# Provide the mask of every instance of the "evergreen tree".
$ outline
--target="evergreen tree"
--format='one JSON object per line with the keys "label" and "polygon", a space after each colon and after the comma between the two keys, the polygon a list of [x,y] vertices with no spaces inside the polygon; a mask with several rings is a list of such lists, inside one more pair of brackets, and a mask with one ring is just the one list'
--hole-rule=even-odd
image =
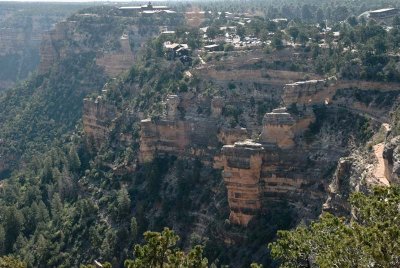
{"label": "evergreen tree", "polygon": [[137,222],[137,221],[135,217],[132,217],[131,220],[130,231],[132,239],[132,240],[136,240],[137,236],[138,229]]}
{"label": "evergreen tree", "polygon": [[71,146],[70,150],[69,151],[68,156],[69,166],[71,171],[76,172],[78,171],[81,165],[81,162],[77,153],[75,146]]}
{"label": "evergreen tree", "polygon": [[119,192],[117,194],[117,213],[118,219],[123,220],[121,219],[126,219],[130,214],[131,201],[128,193],[126,189],[127,188],[121,188]]}
{"label": "evergreen tree", "polygon": [[387,187],[385,188],[376,188],[372,194],[368,195],[356,193],[351,196],[351,203],[353,208],[354,218],[349,222],[342,218],[338,218],[330,214],[325,214],[317,221],[313,223],[309,227],[301,226],[292,231],[278,231],[279,240],[269,245],[272,256],[282,262],[282,267],[354,267],[370,267],[372,263],[374,267],[398,267],[400,263],[400,223],[398,219],[400,215],[399,207],[400,201],[400,188]]}
{"label": "evergreen tree", "polygon": [[145,245],[135,245],[134,250],[135,256],[135,260],[125,260],[125,268],[173,268],[177,267],[188,268],[206,268],[208,263],[207,259],[203,258],[203,248],[200,246],[196,246],[187,254],[179,250],[176,245],[179,239],[179,237],[172,230],[165,228],[161,233],[157,232],[146,232],[144,235],[146,243]]}
{"label": "evergreen tree", "polygon": [[5,213],[5,222],[4,226],[5,234],[5,243],[6,253],[8,253],[12,252],[13,246],[17,238],[21,232],[23,227],[24,219],[22,213],[14,206],[10,206]]}

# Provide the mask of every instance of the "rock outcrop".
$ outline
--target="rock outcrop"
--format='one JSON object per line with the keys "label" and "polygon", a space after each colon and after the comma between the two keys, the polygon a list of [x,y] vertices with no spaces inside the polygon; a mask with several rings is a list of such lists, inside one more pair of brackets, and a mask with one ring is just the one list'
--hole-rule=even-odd
{"label": "rock outcrop", "polygon": [[339,160],[332,182],[329,187],[329,196],[323,207],[324,211],[330,212],[336,215],[348,215],[350,211],[350,205],[348,201],[349,196],[352,190],[354,190],[354,181],[351,180],[351,177],[354,173],[354,158],[348,157]]}
{"label": "rock outcrop", "polygon": [[[262,211],[268,212],[269,207],[274,206],[282,200],[286,200],[298,207],[299,213],[311,215],[310,211],[316,208],[325,199],[325,190],[327,183],[324,167],[329,166],[327,162],[337,160],[337,156],[329,154],[322,149],[318,153],[302,146],[302,142],[296,144],[296,140],[316,118],[309,105],[314,104],[326,105],[327,93],[330,89],[327,81],[316,81],[289,84],[284,87],[283,100],[285,105],[294,106],[297,113],[293,114],[284,107],[275,109],[271,112],[265,114],[263,121],[263,126],[258,142],[248,140],[244,142],[237,142],[232,145],[225,145],[221,151],[221,156],[216,158],[215,168],[223,168],[223,176],[228,192],[228,200],[231,211],[230,220],[234,223],[246,226],[255,215]],[[313,157],[321,153],[328,157],[319,158]],[[334,93],[329,92],[329,97]]]}
{"label": "rock outcrop", "polygon": [[290,84],[287,84],[284,88],[284,92],[282,97],[283,101],[286,105],[294,103],[298,105],[310,105],[318,103],[329,103],[336,91],[336,89],[333,85],[336,83],[336,79],[337,78],[333,77],[326,80],[316,80],[302,81]]}
{"label": "rock outcrop", "polygon": [[238,142],[233,145],[227,145],[222,148],[221,157],[218,161],[220,166],[224,167],[222,174],[224,181],[228,191],[228,200],[230,207],[230,220],[231,222],[243,225],[247,225],[253,216],[260,210],[261,206],[263,190],[261,184],[261,176],[263,160],[263,151],[264,149],[261,144],[249,140],[242,142]]}
{"label": "rock outcrop", "polygon": [[292,116],[288,113],[286,108],[278,108],[280,109],[275,109],[270,113],[266,113],[263,120],[263,129],[260,137],[261,141],[269,143],[276,144],[281,148],[290,148],[294,146],[294,133],[292,128],[296,123]]}
{"label": "rock outcrop", "polygon": [[96,62],[98,65],[103,67],[105,71],[109,76],[114,77],[123,72],[130,69],[134,62],[134,55],[132,49],[130,45],[130,36],[125,34],[121,37],[119,42],[120,44],[120,49],[116,51],[109,52],[105,52],[101,57],[97,58]]}
{"label": "rock outcrop", "polygon": [[104,101],[100,96],[94,100],[90,99],[84,99],[83,124],[83,128],[87,138],[89,144],[89,148],[93,147],[98,148],[108,140],[110,136],[110,132],[112,128],[113,119],[117,118],[117,111],[116,107]]}
{"label": "rock outcrop", "polygon": [[383,155],[385,166],[385,174],[391,184],[400,184],[400,136],[396,136],[398,137],[393,138],[389,141],[386,144],[384,148]]}
{"label": "rock outcrop", "polygon": [[[338,106],[350,113],[354,113],[358,116],[364,116],[363,112],[353,107],[339,106],[343,101],[334,98],[336,93],[342,86],[334,77],[326,80],[315,80],[298,82],[285,85],[282,96],[283,103],[287,108],[279,108],[265,114],[261,133],[257,141],[249,140],[245,142],[237,142],[232,145],[225,145],[221,151],[221,155],[215,158],[215,167],[223,169],[223,177],[228,190],[228,200],[231,211],[230,219],[233,223],[245,225],[258,213],[263,212],[268,213],[268,208],[274,206],[282,200],[288,201],[296,208],[298,213],[306,217],[317,216],[310,211],[320,211],[329,191],[330,195],[325,207],[326,210],[338,212],[348,212],[348,204],[347,200],[350,192],[357,187],[365,187],[356,183],[356,176],[364,172],[351,158],[344,158],[339,161],[333,181],[328,192],[329,176],[328,172],[345,152],[345,147],[340,151],[341,144],[335,144],[335,139],[320,137],[323,147],[313,147],[304,141],[304,133],[309,130],[310,125],[318,121],[314,127],[322,122],[320,117],[317,121],[317,116],[313,111],[315,106],[325,107],[336,110]],[[389,146],[386,150],[387,168],[392,178],[396,179],[397,166],[392,164],[393,158],[397,157],[396,150]],[[329,148],[331,142],[333,148]]]}
{"label": "rock outcrop", "polygon": [[141,121],[139,161],[141,163],[153,160],[155,156],[168,154],[183,157],[198,157],[203,158],[204,162],[211,164],[213,155],[216,151],[218,144],[217,132],[218,134],[217,121],[209,118],[184,118],[179,111],[179,107],[182,101],[178,95],[169,95],[166,100],[165,113],[162,118],[154,119],[146,119]]}
{"label": "rock outcrop", "polygon": [[105,23],[100,16],[93,14],[78,14],[64,22],[57,23],[54,29],[45,34],[43,38],[40,51],[41,58],[39,68],[39,73],[43,74],[49,71],[53,65],[59,60],[73,54],[96,52],[95,61],[97,65],[104,68],[105,73],[111,77],[115,77],[131,68],[134,63],[135,53],[140,49],[143,44],[156,35],[160,31],[149,31],[145,32],[136,25],[137,21],[133,18],[128,19],[123,17],[116,16],[110,17],[109,22]]}

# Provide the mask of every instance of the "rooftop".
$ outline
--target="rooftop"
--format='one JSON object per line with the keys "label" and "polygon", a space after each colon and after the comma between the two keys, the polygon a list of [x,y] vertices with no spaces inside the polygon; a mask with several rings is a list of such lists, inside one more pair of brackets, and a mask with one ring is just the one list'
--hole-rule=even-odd
{"label": "rooftop", "polygon": [[390,11],[394,11],[398,9],[395,8],[383,8],[385,9],[381,9],[370,11],[368,12],[374,14],[387,12]]}

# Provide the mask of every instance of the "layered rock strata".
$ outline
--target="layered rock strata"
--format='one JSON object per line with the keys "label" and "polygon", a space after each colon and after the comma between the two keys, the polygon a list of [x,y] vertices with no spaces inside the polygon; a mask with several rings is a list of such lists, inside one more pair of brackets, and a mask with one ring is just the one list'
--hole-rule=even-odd
{"label": "layered rock strata", "polygon": [[176,95],[169,95],[166,101],[166,111],[163,117],[158,119],[146,119],[141,121],[139,159],[140,163],[148,162],[154,159],[156,156],[169,154],[184,157],[202,157],[204,162],[210,164],[218,146],[218,140],[217,136],[218,130],[217,125],[217,121],[209,118],[184,118],[180,115],[179,106],[182,102],[181,98]]}
{"label": "layered rock strata", "polygon": [[83,128],[90,146],[94,145],[93,146],[98,149],[101,145],[106,143],[110,136],[110,132],[112,128],[113,121],[118,115],[116,107],[110,104],[105,101],[100,97],[94,100],[90,99],[84,99],[83,118]]}
{"label": "layered rock strata", "polygon": [[278,147],[283,148],[290,148],[294,146],[294,133],[292,128],[295,124],[295,121],[292,116],[288,113],[286,108],[278,108],[280,109],[275,109],[270,113],[266,113],[263,120],[263,129],[260,137],[262,141],[278,145]]}
{"label": "layered rock strata", "polygon": [[114,77],[123,72],[130,69],[134,62],[134,55],[131,48],[130,43],[130,35],[123,35],[119,41],[120,45],[120,49],[116,51],[108,52],[105,53],[95,61],[100,66],[104,67],[105,72],[110,76]]}
{"label": "layered rock strata", "polygon": [[260,210],[261,206],[263,189],[261,185],[261,176],[263,160],[263,153],[264,149],[262,145],[249,140],[242,142],[238,142],[233,145],[227,145],[222,148],[222,157],[218,160],[220,166],[224,167],[222,174],[224,181],[228,191],[228,200],[230,207],[230,220],[235,223],[245,225],[251,220],[252,216]]}
{"label": "layered rock strata", "polygon": [[383,155],[384,162],[385,168],[385,175],[388,179],[391,184],[400,184],[400,136],[397,136],[397,137],[390,139],[386,144],[384,148]]}
{"label": "layered rock strata", "polygon": [[[231,211],[230,220],[234,223],[246,226],[254,216],[261,212],[268,212],[269,208],[283,200],[289,201],[292,206],[296,207],[298,213],[310,217],[319,210],[326,197],[328,184],[327,169],[340,158],[340,152],[329,151],[328,147],[320,148],[310,148],[302,139],[303,134],[316,119],[312,106],[317,105],[330,105],[338,87],[335,77],[327,80],[313,80],[287,84],[284,88],[282,96],[283,104],[292,109],[279,108],[265,114],[261,133],[257,142],[250,140],[243,142],[237,142],[232,145],[225,145],[221,151],[221,155],[215,158],[215,167],[223,169],[223,177],[228,190],[228,200]],[[339,187],[344,179],[341,173],[350,168],[347,161],[342,161],[335,176]],[[338,187],[337,192],[343,191]]]}

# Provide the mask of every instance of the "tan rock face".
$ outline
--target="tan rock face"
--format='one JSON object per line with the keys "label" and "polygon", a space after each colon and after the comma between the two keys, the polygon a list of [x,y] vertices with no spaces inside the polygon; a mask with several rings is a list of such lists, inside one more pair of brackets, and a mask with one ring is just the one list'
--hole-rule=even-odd
{"label": "tan rock face", "polygon": [[385,169],[384,173],[387,179],[388,177],[390,184],[400,184],[400,136],[397,136],[386,143],[385,146],[383,153],[383,157]]}
{"label": "tan rock face", "polygon": [[223,177],[228,193],[228,200],[231,212],[230,217],[231,222],[240,225],[246,226],[249,222],[258,212],[263,211],[267,212],[273,206],[282,200],[286,200],[294,204],[298,204],[300,212],[303,209],[301,203],[314,204],[321,204],[325,197],[325,191],[323,186],[323,167],[326,167],[326,163],[321,162],[317,167],[309,168],[308,155],[311,153],[302,149],[281,149],[275,145],[269,144],[259,143],[249,140],[246,141],[224,146],[221,152],[221,156],[216,158],[215,168],[223,168]]}
{"label": "tan rock face", "polygon": [[156,155],[164,154],[183,155],[185,150],[189,143],[190,123],[182,121],[177,122],[164,120],[154,121],[147,119],[141,121],[140,142],[140,148],[139,161],[143,163],[153,160]]}
{"label": "tan rock face", "polygon": [[298,105],[310,105],[318,103],[329,103],[337,89],[334,86],[336,79],[332,78],[328,80],[316,80],[302,81],[290,84],[287,84],[284,88],[284,92],[282,98],[284,104],[288,106],[294,103]]}
{"label": "tan rock face", "polygon": [[40,64],[38,70],[39,74],[43,74],[49,71],[51,67],[56,61],[58,59],[58,55],[55,47],[54,47],[52,39],[50,34],[45,34],[42,40],[42,44],[40,48]]}
{"label": "tan rock face", "polygon": [[48,32],[43,35],[42,42],[40,48],[40,62],[38,70],[39,74],[43,74],[49,71],[55,62],[67,54],[66,47],[62,47],[58,44],[61,44],[63,40],[70,39],[74,41],[80,41],[76,38],[71,38],[74,36],[69,36],[69,31],[72,31],[76,26],[76,22],[72,21],[64,21],[56,24],[55,28]]}
{"label": "tan rock face", "polygon": [[[126,22],[121,22],[125,27],[121,33],[121,36],[116,37],[116,32],[112,32],[108,29],[116,25],[109,25],[103,22],[95,15],[92,20],[88,21],[87,18],[80,16],[85,23],[79,23],[76,21],[66,21],[58,23],[53,30],[44,35],[40,50],[40,54],[41,58],[39,68],[39,72],[43,74],[49,71],[53,65],[59,60],[73,54],[96,51],[96,64],[104,68],[105,73],[111,77],[115,77],[120,74],[130,69],[134,63],[135,54],[140,48],[148,40],[156,35],[159,31],[150,31],[145,34],[141,34],[138,28],[133,20],[131,25],[126,25]],[[102,35],[103,40],[93,44],[92,32],[86,30],[86,28],[82,29],[82,25],[90,29],[100,32],[96,35]],[[105,32],[104,28],[110,32]],[[115,20],[120,19],[116,16]],[[112,46],[107,44],[114,44]]]}
{"label": "tan rock face", "polygon": [[[162,118],[156,119],[146,119],[141,121],[139,156],[139,162],[142,163],[153,160],[155,156],[168,154],[180,157],[187,157],[191,158],[196,157],[200,158],[205,164],[211,165],[213,158],[217,151],[218,141],[218,121],[214,118],[203,117],[195,114],[197,102],[203,103],[204,99],[194,100],[192,94],[183,94],[181,95],[168,95],[165,101],[165,109]],[[179,111],[184,109],[184,114]],[[208,105],[211,105],[209,100]]]}
{"label": "tan rock face", "polygon": [[139,159],[140,163],[148,162],[152,160],[157,156],[169,154],[181,157],[200,157],[204,163],[211,164],[211,161],[216,152],[218,140],[217,139],[217,129],[215,128],[216,122],[205,120],[198,120],[194,121],[188,120],[177,120],[159,119],[155,120],[147,119],[141,121]]}
{"label": "tan rock face", "polygon": [[244,142],[239,142],[234,145],[227,145],[222,148],[222,156],[219,160],[221,165],[225,167],[222,175],[228,191],[228,201],[231,209],[230,218],[231,222],[246,226],[256,212],[260,210],[262,198],[262,191],[260,181],[261,177],[262,159],[262,152],[263,148],[261,144],[256,143],[249,141]]}
{"label": "tan rock face", "polygon": [[15,7],[8,10],[2,10],[2,14],[0,18],[0,63],[9,65],[7,66],[1,66],[1,68],[8,68],[8,72],[13,74],[8,76],[2,75],[0,81],[0,90],[3,89],[10,88],[16,84],[14,83],[18,80],[22,81],[28,76],[30,72],[34,71],[39,63],[38,58],[40,51],[40,44],[43,35],[52,28],[54,23],[68,14],[62,14],[62,12],[55,14],[46,13],[43,9],[44,14],[36,15],[28,14],[24,13],[24,10],[19,10]]}
{"label": "tan rock face", "polygon": [[84,100],[83,123],[83,128],[85,133],[87,137],[88,142],[92,143],[97,149],[108,140],[112,124],[112,120],[117,117],[117,111],[116,107],[107,103],[103,100],[99,98],[95,100],[87,99]]}
{"label": "tan rock face", "polygon": [[219,133],[218,136],[218,140],[223,144],[228,145],[232,145],[236,142],[245,140],[249,138],[248,132],[247,129],[243,128],[227,129],[229,128],[222,128]]}
{"label": "tan rock face", "polygon": [[272,113],[266,113],[263,120],[263,128],[262,132],[260,136],[261,141],[276,144],[281,148],[290,148],[294,146],[294,134],[292,128],[295,124],[295,121],[291,115],[287,112],[286,108],[274,109]]}
{"label": "tan rock face", "polygon": [[104,53],[102,56],[96,59],[96,63],[100,66],[104,67],[105,72],[110,76],[114,77],[123,72],[130,69],[134,62],[134,55],[131,49],[129,40],[129,36],[122,36],[120,39],[120,44],[121,48],[117,51]]}

